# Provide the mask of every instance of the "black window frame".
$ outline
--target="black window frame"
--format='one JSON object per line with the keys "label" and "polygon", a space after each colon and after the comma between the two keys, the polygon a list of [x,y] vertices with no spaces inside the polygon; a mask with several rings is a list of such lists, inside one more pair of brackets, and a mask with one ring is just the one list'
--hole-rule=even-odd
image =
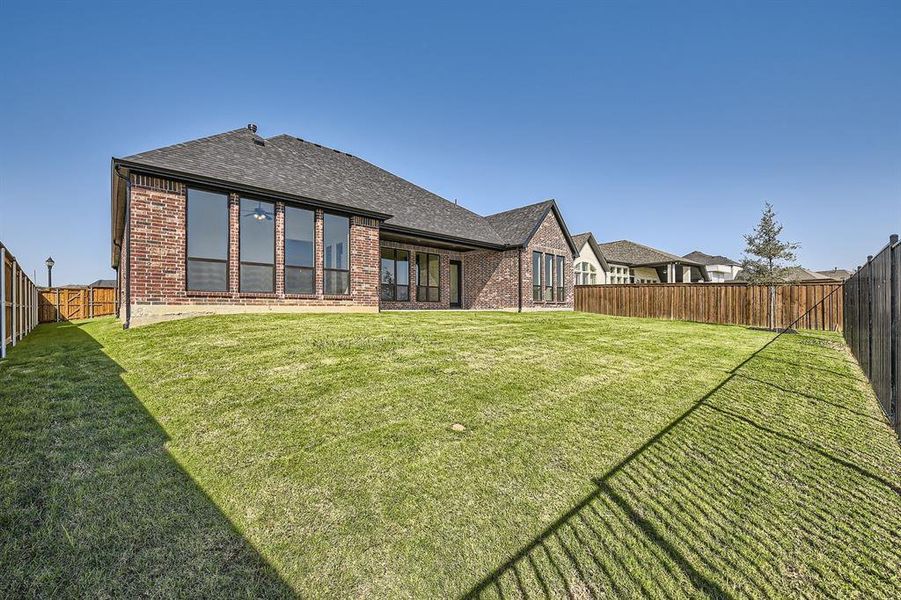
{"label": "black window frame", "polygon": [[[406,302],[410,301],[410,291],[409,272],[411,263],[409,250],[387,247],[380,247],[379,258],[379,296],[380,300]],[[387,284],[381,281],[382,271],[382,260],[390,260],[393,262],[394,276],[394,283]],[[407,284],[397,284],[398,264],[401,260],[406,260],[407,266]],[[398,287],[406,287],[406,298],[398,298],[397,291]],[[385,252],[390,252],[393,256],[389,259],[382,257]],[[391,292],[390,297],[386,297],[383,292],[389,288]],[[406,258],[402,259],[397,256],[402,253]]]}
{"label": "black window frame", "polygon": [[[543,262],[542,252],[538,251],[532,251],[532,280],[533,302],[542,302],[542,281],[541,274]],[[538,262],[536,270],[536,258]]]}
{"label": "black window frame", "polygon": [[[352,255],[351,251],[352,239],[353,219],[350,214],[332,211],[322,211],[322,237],[323,243],[322,265],[323,279],[322,283],[323,289],[323,295],[329,297],[347,297],[352,295],[353,283],[351,275],[352,263]],[[326,216],[340,217],[346,219],[348,223],[347,234],[347,269],[327,268],[326,266]],[[329,279],[328,272],[338,272],[347,273],[347,292],[329,292],[327,289]]]}
{"label": "black window frame", "polygon": [[[441,255],[433,253],[423,252],[416,252],[416,297],[418,302],[436,303],[441,302]],[[429,277],[431,270],[428,268],[431,263],[430,257],[437,257],[437,285],[428,285]],[[421,285],[421,277],[420,258],[425,256],[426,271],[426,285]],[[429,292],[433,289],[437,290],[436,296],[435,300],[429,299]],[[424,289],[425,293],[422,293]]]}
{"label": "black window frame", "polygon": [[[185,230],[185,292],[200,294],[228,294],[231,290],[231,196],[228,191],[204,186],[185,186],[184,226]],[[226,260],[203,258],[190,257],[189,231],[190,223],[189,213],[190,191],[193,190],[216,194],[225,196],[226,224]],[[189,264],[191,260],[221,264],[225,263],[225,285],[223,290],[200,290],[191,288],[189,278]]]}
{"label": "black window frame", "polygon": [[543,253],[542,274],[542,298],[544,302],[555,302],[554,285],[554,272],[555,259],[553,254],[547,253]]}
{"label": "black window frame", "polygon": [[[268,200],[252,196],[239,195],[238,201],[238,290],[240,294],[250,295],[261,294],[270,295],[276,293],[276,257],[278,248],[275,223],[277,215],[277,202],[274,200]],[[260,203],[272,204],[272,261],[271,265],[272,271],[272,282],[271,289],[267,291],[259,290],[244,290],[242,283],[242,269],[245,264],[251,266],[270,266],[269,263],[263,263],[252,261],[244,261],[241,256],[242,248],[242,236],[243,228],[241,222],[243,216],[241,213],[241,204],[243,200]]]}
{"label": "black window frame", "polygon": [[[282,248],[284,268],[284,294],[294,296],[316,296],[316,268],[317,246],[316,226],[317,212],[315,208],[297,205],[284,204],[283,213],[283,241]],[[288,241],[287,231],[288,231],[287,225],[289,209],[293,209],[305,211],[312,214],[312,233],[313,247],[312,266],[298,265],[293,265],[288,263],[287,245]],[[288,269],[294,269],[307,270],[311,271],[313,276],[312,283],[312,290],[309,292],[288,291],[288,279],[287,275]]]}
{"label": "black window frame", "polygon": [[565,302],[565,274],[566,270],[565,265],[565,257],[559,255],[555,255],[555,267],[557,270],[555,283],[557,287],[557,302]]}

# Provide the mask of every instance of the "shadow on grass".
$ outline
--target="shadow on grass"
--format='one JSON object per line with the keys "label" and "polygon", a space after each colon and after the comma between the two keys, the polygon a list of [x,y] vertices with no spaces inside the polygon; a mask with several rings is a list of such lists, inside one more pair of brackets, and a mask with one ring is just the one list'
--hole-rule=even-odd
{"label": "shadow on grass", "polygon": [[292,597],[293,592],[165,450],[166,434],[121,379],[122,368],[105,354],[99,344],[74,323],[41,326],[13,350],[0,369],[0,597]]}
{"label": "shadow on grass", "polygon": [[[895,597],[901,583],[896,567],[901,563],[901,492],[899,486],[843,452],[843,444],[821,439],[809,411],[792,421],[787,405],[793,401],[789,387],[768,380],[769,363],[797,355],[791,343],[778,336],[731,370],[726,378],[626,458],[596,480],[594,490],[463,595],[468,598],[565,597],[573,598],[626,597],[747,597],[824,596]],[[846,406],[823,402],[816,408],[834,436],[841,436],[841,424],[849,419]],[[886,434],[888,451],[896,451],[893,437],[857,412],[855,428],[869,424],[871,435]],[[803,380],[825,372],[820,366],[794,363],[792,371]],[[854,376],[829,369],[849,386],[856,385]],[[761,385],[776,389],[772,394],[758,393]]]}

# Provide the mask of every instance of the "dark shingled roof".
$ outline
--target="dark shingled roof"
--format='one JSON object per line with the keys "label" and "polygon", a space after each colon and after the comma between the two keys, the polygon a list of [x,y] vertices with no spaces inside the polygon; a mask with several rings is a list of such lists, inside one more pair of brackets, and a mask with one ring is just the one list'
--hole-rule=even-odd
{"label": "dark shingled roof", "polygon": [[720,255],[709,255],[697,250],[687,254],[683,258],[694,261],[701,264],[708,265],[717,265],[742,266],[737,262],[732,260],[727,257]]}
{"label": "dark shingled roof", "polygon": [[844,281],[851,277],[852,273],[850,271],[843,269],[835,268],[835,269],[823,271],[817,271],[818,274],[831,278],[842,281]]}
{"label": "dark shingled roof", "polygon": [[495,222],[505,231],[502,235],[495,231],[490,220],[352,155],[286,135],[264,139],[245,128],[129,156],[115,161],[138,169],[142,166],[211,179],[323,202],[385,217],[388,228],[407,229],[494,246],[502,246],[520,230],[520,222],[527,221],[527,215],[536,213],[525,206],[526,213],[510,220],[500,218]]}
{"label": "dark shingled roof", "polygon": [[617,241],[598,244],[609,262],[631,266],[636,266],[669,263],[677,263],[696,266],[702,266],[700,263],[662,251],[628,240]]}
{"label": "dark shingled roof", "polygon": [[116,287],[116,280],[110,279],[99,279],[87,285],[87,287]]}
{"label": "dark shingled roof", "polygon": [[533,233],[535,228],[540,222],[552,205],[553,201],[545,201],[487,216],[486,219],[493,229],[506,244],[519,245],[526,243]]}
{"label": "dark shingled roof", "polygon": [[605,271],[609,271],[609,266],[606,257],[597,242],[595,238],[591,232],[586,232],[572,236],[576,249],[576,253],[581,252],[582,247],[587,243],[589,243],[595,255],[598,259],[602,267]]}

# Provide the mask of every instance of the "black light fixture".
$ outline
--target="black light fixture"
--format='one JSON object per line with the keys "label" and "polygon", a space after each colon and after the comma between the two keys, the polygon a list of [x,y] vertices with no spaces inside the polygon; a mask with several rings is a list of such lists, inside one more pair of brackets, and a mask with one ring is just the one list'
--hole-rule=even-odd
{"label": "black light fixture", "polygon": [[47,267],[48,277],[48,288],[52,286],[52,269],[56,262],[51,258],[53,257],[48,257],[45,262]]}

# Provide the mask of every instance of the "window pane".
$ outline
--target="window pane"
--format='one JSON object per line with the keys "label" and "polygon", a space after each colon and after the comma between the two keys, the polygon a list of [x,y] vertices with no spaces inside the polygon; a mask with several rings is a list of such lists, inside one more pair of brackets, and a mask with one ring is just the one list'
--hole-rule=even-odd
{"label": "window pane", "polygon": [[402,285],[409,285],[409,255],[407,251],[396,250],[396,274],[397,284]]}
{"label": "window pane", "polygon": [[440,286],[440,264],[438,255],[429,254],[428,257],[429,261],[428,270],[428,286]]}
{"label": "window pane", "polygon": [[227,288],[227,265],[225,262],[188,259],[187,266],[187,279],[188,289],[198,291],[225,291]]}
{"label": "window pane", "polygon": [[314,294],[314,270],[310,268],[285,267],[285,292],[291,294]]}
{"label": "window pane", "polygon": [[240,198],[240,261],[247,262],[274,264],[274,203]]}
{"label": "window pane", "polygon": [[558,287],[564,287],[564,266],[565,264],[564,257],[560,256],[556,256],[556,279]]}
{"label": "window pane", "polygon": [[428,280],[427,273],[427,255],[423,254],[416,254],[417,266],[417,284],[422,285],[426,285]]}
{"label": "window pane", "polygon": [[226,194],[215,193],[201,190],[188,189],[187,216],[188,256],[192,258],[204,258],[226,260],[228,253],[228,199]]}
{"label": "window pane", "polygon": [[240,268],[240,288],[242,292],[273,292],[273,281],[274,267],[270,266],[258,265],[242,264]]}
{"label": "window pane", "polygon": [[391,285],[395,284],[395,250],[388,248],[381,248],[381,283]]}
{"label": "window pane", "polygon": [[380,288],[380,300],[394,300],[394,289],[395,291],[394,285],[382,284]]}
{"label": "window pane", "polygon": [[324,294],[334,295],[349,294],[349,272],[345,271],[325,271],[324,275],[325,283]]}
{"label": "window pane", "polygon": [[539,286],[533,286],[533,301],[540,301],[541,299],[541,287]]}
{"label": "window pane", "polygon": [[405,285],[398,285],[396,288],[396,299],[399,301],[409,301],[409,286]]}
{"label": "window pane", "polygon": [[286,207],[285,212],[285,264],[293,266],[314,267],[314,211],[292,207]]}
{"label": "window pane", "polygon": [[343,269],[349,269],[349,218],[338,215],[325,214],[323,239],[324,249],[324,268]]}
{"label": "window pane", "polygon": [[541,252],[533,252],[532,271],[533,285],[537,286],[541,285]]}
{"label": "window pane", "polygon": [[439,301],[439,287],[428,287],[428,300],[431,302],[435,302]]}

